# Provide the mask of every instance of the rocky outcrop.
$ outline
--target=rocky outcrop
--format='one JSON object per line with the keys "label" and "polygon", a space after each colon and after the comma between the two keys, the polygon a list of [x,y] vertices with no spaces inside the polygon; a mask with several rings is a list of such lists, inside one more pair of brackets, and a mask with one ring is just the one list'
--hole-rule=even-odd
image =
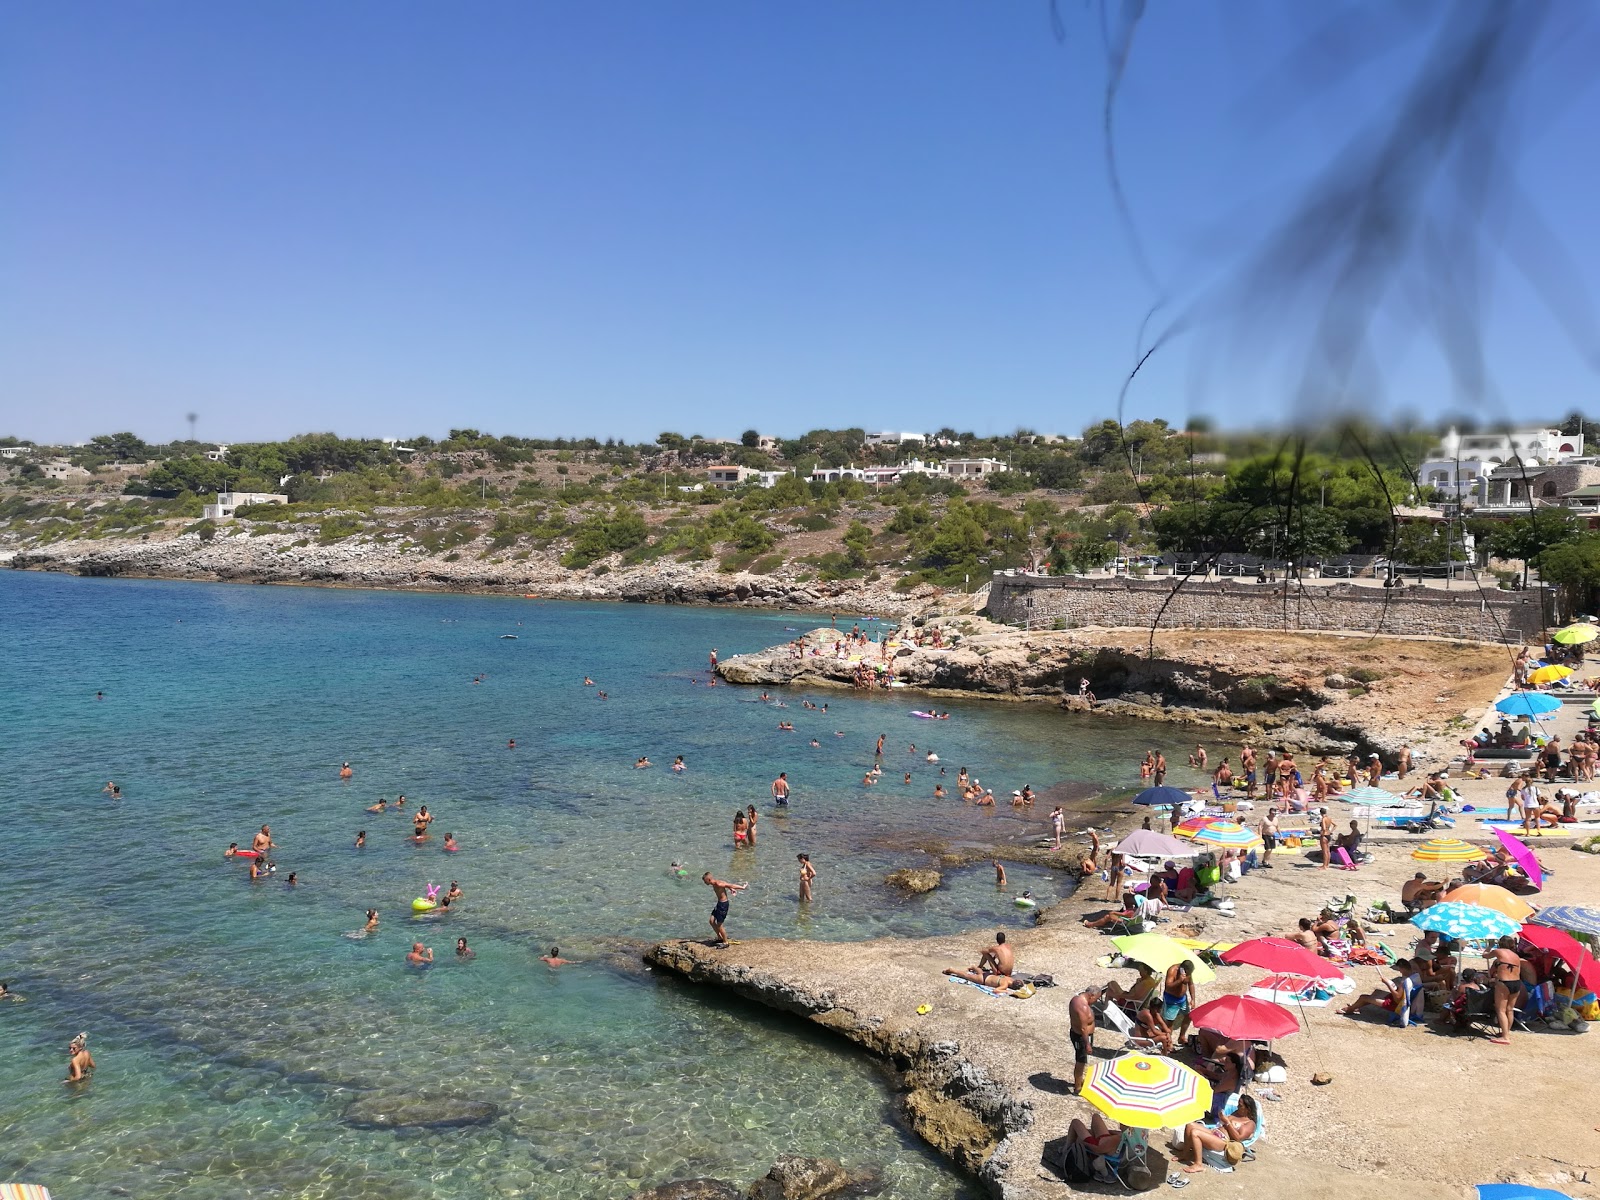
{"label": "rocky outcrop", "polygon": [[694,982],[718,985],[771,1008],[801,1016],[862,1046],[900,1073],[903,1110],[914,1132],[965,1170],[977,1174],[1007,1134],[1026,1127],[1032,1119],[1027,1106],[965,1058],[956,1042],[931,1038],[914,1024],[863,1014],[842,1003],[831,989],[812,985],[719,956],[717,951],[695,942],[672,941],[659,944],[646,953],[647,962]]}
{"label": "rocky outcrop", "polygon": [[942,877],[938,871],[930,868],[905,868],[894,871],[887,876],[885,881],[887,885],[899,891],[913,895],[924,894],[937,889],[942,881]]}
{"label": "rocky outcrop", "polygon": [[676,1181],[633,1193],[629,1200],[845,1200],[876,1195],[884,1189],[885,1181],[882,1172],[873,1166],[852,1171],[833,1159],[781,1155],[765,1176],[743,1189],[725,1181],[703,1178]]}

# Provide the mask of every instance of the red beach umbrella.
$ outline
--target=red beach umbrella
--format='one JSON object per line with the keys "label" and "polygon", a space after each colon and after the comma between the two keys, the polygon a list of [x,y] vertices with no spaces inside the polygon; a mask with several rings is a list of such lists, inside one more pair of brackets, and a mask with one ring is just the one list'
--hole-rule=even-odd
{"label": "red beach umbrella", "polygon": [[1553,953],[1573,971],[1579,985],[1600,994],[1600,964],[1586,948],[1569,934],[1561,930],[1534,924],[1524,924],[1520,932],[1521,939],[1536,947]]}
{"label": "red beach umbrella", "polygon": [[1278,1005],[1241,995],[1225,995],[1204,1004],[1193,1010],[1191,1017],[1196,1027],[1214,1030],[1230,1038],[1255,1041],[1270,1041],[1298,1033],[1300,1026],[1294,1016]]}
{"label": "red beach umbrella", "polygon": [[1220,958],[1224,963],[1254,965],[1278,974],[1295,975],[1310,979],[1324,978],[1335,979],[1343,977],[1343,972],[1335,964],[1286,939],[1274,937],[1260,937],[1240,943],[1231,949],[1221,953]]}

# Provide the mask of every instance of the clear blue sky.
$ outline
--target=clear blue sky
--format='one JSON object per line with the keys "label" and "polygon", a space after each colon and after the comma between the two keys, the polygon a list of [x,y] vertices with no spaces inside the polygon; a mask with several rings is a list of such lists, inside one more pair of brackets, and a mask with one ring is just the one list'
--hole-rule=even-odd
{"label": "clear blue sky", "polygon": [[[1073,431],[1111,414],[1152,289],[1139,274],[1110,200],[1099,132],[1107,63],[1094,5],[1061,0],[1062,41],[1039,2],[589,2],[91,3],[0,3],[0,433],[67,441],[126,427],[156,441],[184,435],[189,410],[208,440],[249,440],[309,430],[401,437],[467,425],[502,433],[650,438],[663,429],[731,436],[750,426],[790,435],[814,427]],[[1138,31],[1118,115],[1127,192],[1158,272],[1183,297],[1239,262],[1302,180],[1396,87],[1408,60],[1405,48],[1298,106],[1303,5],[1155,0]],[[1560,109],[1515,145],[1517,182],[1561,239],[1566,267],[1590,284],[1600,272],[1600,176],[1592,150],[1600,97],[1563,86],[1582,63],[1553,52],[1529,110]],[[1513,271],[1494,277],[1485,312],[1497,393],[1486,420],[1595,407],[1591,365]],[[1280,384],[1208,326],[1153,363],[1128,414],[1255,424],[1282,417]],[[1382,363],[1389,403],[1429,417],[1455,403],[1436,350],[1409,336],[1403,296]]]}

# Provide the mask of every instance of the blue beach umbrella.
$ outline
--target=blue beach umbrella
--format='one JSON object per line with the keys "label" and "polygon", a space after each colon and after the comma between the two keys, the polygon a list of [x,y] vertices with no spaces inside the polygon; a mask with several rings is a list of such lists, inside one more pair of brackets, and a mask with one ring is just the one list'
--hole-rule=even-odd
{"label": "blue beach umbrella", "polygon": [[1458,941],[1493,941],[1503,936],[1514,935],[1520,930],[1520,922],[1496,910],[1477,905],[1455,902],[1445,902],[1430,906],[1412,918],[1412,924],[1426,931],[1436,931]]}
{"label": "blue beach umbrella", "polygon": [[1558,710],[1562,707],[1562,701],[1547,694],[1532,692],[1519,692],[1496,703],[1495,709],[1504,714],[1531,717]]}
{"label": "blue beach umbrella", "polygon": [[1133,798],[1133,804],[1140,805],[1171,806],[1186,804],[1191,798],[1189,794],[1181,789],[1168,786],[1158,786],[1143,790]]}
{"label": "blue beach umbrella", "polygon": [[1479,1200],[1573,1200],[1567,1194],[1550,1189],[1518,1184],[1478,1184],[1476,1188]]}
{"label": "blue beach umbrella", "polygon": [[1530,922],[1577,933],[1600,936],[1600,908],[1571,905],[1563,905],[1544,908],[1529,918]]}

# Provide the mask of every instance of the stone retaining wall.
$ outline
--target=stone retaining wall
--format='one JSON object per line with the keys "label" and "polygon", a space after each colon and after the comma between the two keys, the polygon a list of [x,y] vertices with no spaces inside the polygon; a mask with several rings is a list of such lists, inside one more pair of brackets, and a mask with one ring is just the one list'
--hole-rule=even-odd
{"label": "stone retaining wall", "polygon": [[1369,632],[1397,636],[1429,635],[1481,642],[1540,642],[1545,624],[1538,592],[1480,592],[1470,585],[1450,590],[1414,587],[1391,590],[1347,584],[1304,586],[1229,580],[1187,580],[1118,578],[1097,579],[995,575],[987,607],[993,620],[1042,628],[1092,626],[1145,628],[1158,621],[1163,628],[1247,628],[1281,630]]}

